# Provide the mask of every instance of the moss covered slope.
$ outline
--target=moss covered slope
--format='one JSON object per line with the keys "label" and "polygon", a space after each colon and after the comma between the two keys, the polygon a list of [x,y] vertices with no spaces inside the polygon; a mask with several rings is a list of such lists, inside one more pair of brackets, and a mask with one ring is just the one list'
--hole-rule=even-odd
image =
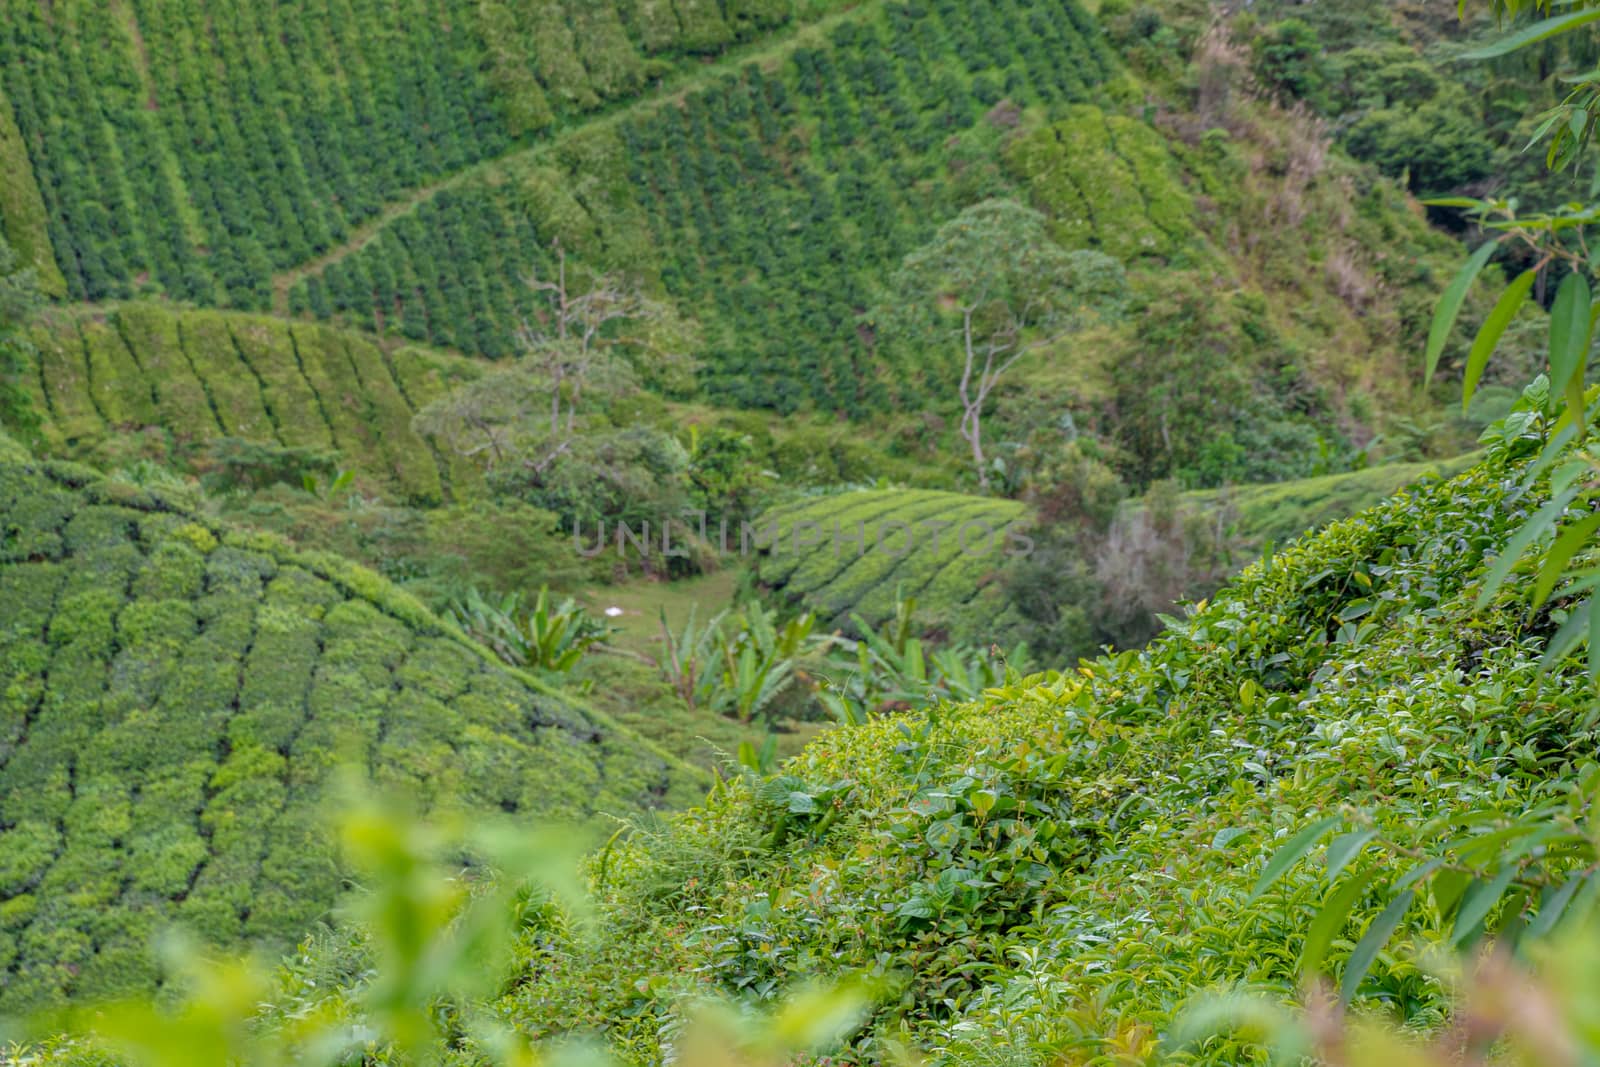
{"label": "moss covered slope", "polygon": [[432,808],[505,811],[564,821],[685,802],[701,787],[698,775],[615,725],[552,696],[499,664],[375,575],[334,559],[295,554],[276,540],[211,526],[161,496],[102,479],[86,468],[37,461],[0,437],[0,1011],[20,1010],[70,996],[102,995],[148,985],[154,979],[147,953],[151,934],[174,919],[216,942],[290,942],[328,911],[343,883],[320,817],[324,789],[336,767],[350,763]]}

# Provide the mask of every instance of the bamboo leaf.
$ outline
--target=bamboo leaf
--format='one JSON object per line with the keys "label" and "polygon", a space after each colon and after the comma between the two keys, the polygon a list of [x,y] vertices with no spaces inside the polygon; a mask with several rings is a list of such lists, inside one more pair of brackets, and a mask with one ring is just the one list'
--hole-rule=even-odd
{"label": "bamboo leaf", "polygon": [[1591,596],[1590,600],[1586,603],[1584,612],[1588,618],[1589,656],[1589,672],[1591,684],[1600,682],[1600,597]]}
{"label": "bamboo leaf", "polygon": [[1327,876],[1331,880],[1335,879],[1342,870],[1377,834],[1376,828],[1367,828],[1346,833],[1335,839],[1329,844],[1326,855]]}
{"label": "bamboo leaf", "polygon": [[1341,998],[1346,1004],[1350,1002],[1380,952],[1387,943],[1412,903],[1415,891],[1409,889],[1393,900],[1371,923],[1353,951],[1345,969],[1341,984]]}
{"label": "bamboo leaf", "polygon": [[1576,377],[1579,382],[1588,351],[1591,302],[1591,291],[1587,280],[1582,273],[1574,271],[1561,280],[1550,314],[1549,339],[1549,358],[1552,392],[1563,392]]}
{"label": "bamboo leaf", "polygon": [[1463,386],[1462,411],[1466,412],[1488,361],[1509,324],[1525,302],[1537,272],[1531,269],[1519,275],[1504,291],[1477,334],[1468,356]]}
{"label": "bamboo leaf", "polygon": [[1248,902],[1253,902],[1275,883],[1295,864],[1306,855],[1315,844],[1329,829],[1340,821],[1339,817],[1331,816],[1320,820],[1304,828],[1289,839],[1269,861],[1248,898]]}
{"label": "bamboo leaf", "polygon": [[1430,328],[1425,357],[1425,385],[1430,382],[1436,370],[1438,361],[1458,316],[1467,291],[1498,246],[1496,241],[1489,241],[1476,250],[1442,294]]}
{"label": "bamboo leaf", "polygon": [[1536,583],[1532,602],[1535,607],[1542,606],[1565,571],[1566,565],[1578,551],[1585,547],[1600,524],[1600,512],[1595,512],[1578,522],[1569,524],[1556,540],[1545,557]]}
{"label": "bamboo leaf", "polygon": [[1298,973],[1307,979],[1317,973],[1334,938],[1344,926],[1352,909],[1376,875],[1377,871],[1366,871],[1344,882],[1327,900],[1308,930],[1302,950]]}
{"label": "bamboo leaf", "polygon": [[1547,503],[1526,521],[1509,540],[1485,578],[1477,602],[1477,607],[1480,611],[1491,601],[1513,568],[1534,541],[1554,528],[1561,514],[1577,495],[1577,489],[1571,487]]}
{"label": "bamboo leaf", "polygon": [[1547,889],[1541,897],[1540,905],[1537,913],[1524,932],[1524,936],[1530,939],[1535,939],[1543,936],[1551,930],[1559,919],[1575,894],[1589,878],[1589,875],[1581,875],[1571,879],[1554,890]]}
{"label": "bamboo leaf", "polygon": [[1449,939],[1452,945],[1459,944],[1472,934],[1497,903],[1516,874],[1516,865],[1507,865],[1491,881],[1476,880],[1464,895]]}
{"label": "bamboo leaf", "polygon": [[1463,61],[1481,60],[1497,57],[1572,30],[1600,18],[1600,10],[1590,9],[1560,15],[1539,21],[1486,47],[1462,53],[1458,58]]}
{"label": "bamboo leaf", "polygon": [[[1572,612],[1566,621],[1548,643],[1540,661],[1540,669],[1545,670],[1551,669],[1576,647],[1587,633],[1592,637],[1595,630],[1596,598],[1592,597],[1582,607]],[[1591,641],[1590,666],[1593,673],[1594,663],[1593,642]]]}

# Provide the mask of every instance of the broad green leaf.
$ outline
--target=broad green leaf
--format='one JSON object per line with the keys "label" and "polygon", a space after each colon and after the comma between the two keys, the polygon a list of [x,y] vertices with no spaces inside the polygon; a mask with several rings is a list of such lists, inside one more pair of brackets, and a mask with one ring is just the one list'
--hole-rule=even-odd
{"label": "broad green leaf", "polygon": [[1573,271],[1562,279],[1550,312],[1549,335],[1549,360],[1552,391],[1560,393],[1576,378],[1580,381],[1587,355],[1590,333],[1591,291],[1587,280],[1581,272]]}
{"label": "broad green leaf", "polygon": [[1396,890],[1405,889],[1425,878],[1444,865],[1444,860],[1443,856],[1435,856],[1413,868],[1395,882],[1391,889]]}
{"label": "broad green leaf", "polygon": [[1499,246],[1496,241],[1489,241],[1476,250],[1443,293],[1436,308],[1429,333],[1425,358],[1425,384],[1430,383],[1450,333],[1456,321],[1466,294],[1472,283]]}
{"label": "broad green leaf", "polygon": [[1326,855],[1327,877],[1331,880],[1336,879],[1340,872],[1377,834],[1377,828],[1367,828],[1346,833],[1335,839],[1329,844]]}
{"label": "broad green leaf", "polygon": [[1299,971],[1302,978],[1309,978],[1317,973],[1333,940],[1344,926],[1353,907],[1362,896],[1376,875],[1377,871],[1366,871],[1352,877],[1330,895],[1308,929],[1301,955]]}
{"label": "broad green leaf", "polygon": [[1452,945],[1459,944],[1474,932],[1499,900],[1518,871],[1515,865],[1507,865],[1491,881],[1476,880],[1463,896],[1449,940]]}
{"label": "broad green leaf", "polygon": [[1304,828],[1289,839],[1269,861],[1255,885],[1247,902],[1255,901],[1296,863],[1305,856],[1316,843],[1329,829],[1341,820],[1337,815],[1322,819]]}
{"label": "broad green leaf", "polygon": [[1457,58],[1463,61],[1479,60],[1497,57],[1560,34],[1568,32],[1590,22],[1600,19],[1600,10],[1591,9],[1564,14],[1536,22],[1483,48],[1463,53]]}
{"label": "broad green leaf", "polygon": [[1413,901],[1414,890],[1409,889],[1392,901],[1371,923],[1353,951],[1345,969],[1341,983],[1341,999],[1347,1004],[1351,1001],[1371,966],[1398,926]]}
{"label": "broad green leaf", "polygon": [[1600,522],[1600,512],[1596,512],[1575,523],[1569,524],[1557,538],[1543,560],[1533,595],[1533,604],[1536,608],[1544,603],[1564,572],[1567,564],[1575,554],[1588,544]]}
{"label": "broad green leaf", "polygon": [[1466,412],[1488,361],[1509,324],[1525,302],[1537,272],[1531,269],[1519,275],[1504,291],[1477,334],[1468,356],[1463,386],[1462,411]]}
{"label": "broad green leaf", "polygon": [[1250,832],[1248,828],[1240,827],[1227,827],[1218,831],[1214,836],[1210,847],[1214,849],[1223,849],[1239,838]]}

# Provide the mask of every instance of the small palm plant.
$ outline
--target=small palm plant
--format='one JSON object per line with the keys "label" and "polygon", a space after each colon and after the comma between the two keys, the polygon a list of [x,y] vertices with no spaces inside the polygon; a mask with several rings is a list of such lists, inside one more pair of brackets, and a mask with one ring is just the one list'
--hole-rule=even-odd
{"label": "small palm plant", "polygon": [[448,608],[448,613],[464,631],[496,653],[505,663],[541,674],[558,675],[570,673],[589,649],[603,641],[614,629],[595,617],[569,597],[555,604],[547,587],[541,587],[531,607],[524,607],[522,594],[513,592],[490,601],[474,588]]}

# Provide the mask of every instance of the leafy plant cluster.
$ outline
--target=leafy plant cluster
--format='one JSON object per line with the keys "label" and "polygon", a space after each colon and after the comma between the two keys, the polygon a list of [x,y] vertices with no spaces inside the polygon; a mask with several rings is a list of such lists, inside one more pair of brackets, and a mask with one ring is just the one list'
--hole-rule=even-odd
{"label": "leafy plant cluster", "polygon": [[725,609],[700,624],[693,609],[680,627],[671,627],[663,611],[660,617],[662,651],[654,666],[689,711],[705,707],[748,724],[778,711],[775,703],[803,679],[802,658],[827,645],[827,639],[812,635],[817,621],[809,612],[780,622],[776,611],[753,601],[736,609]]}
{"label": "leafy plant cluster", "polygon": [[472,164],[502,154],[546,128],[633,95],[694,58],[745,42],[791,19],[788,0],[739,2],[583,3],[371,2],[264,7],[239,0],[207,8],[150,2],[131,3],[110,14],[91,2],[41,7],[21,0],[5,4],[0,83],[28,151],[45,207],[49,240],[72,298],[94,300],[158,292],[201,303],[264,311],[272,303],[274,274],[302,264],[349,239],[391,204]]}
{"label": "leafy plant cluster", "polygon": [[541,813],[566,818],[655,806],[696,787],[695,774],[609,721],[550,695],[525,675],[511,671],[379,577],[329,556],[297,554],[273,537],[236,532],[195,515],[170,491],[104,479],[85,467],[33,460],[18,447],[0,439],[0,811],[0,1006],[9,1011],[148,989],[157,978],[147,952],[152,934],[177,921],[211,944],[285,947],[325,916],[343,887],[344,874],[320,827],[320,812],[331,770],[344,763],[430,808]]}
{"label": "leafy plant cluster", "polygon": [[551,598],[548,587],[542,586],[530,606],[523,607],[524,598],[518,593],[509,593],[495,600],[487,599],[475,588],[449,608],[448,614],[464,631],[509,664],[540,674],[558,676],[572,671],[587,650],[603,641],[611,629],[605,622],[592,617],[570,597],[556,603]]}
{"label": "leafy plant cluster", "polygon": [[706,328],[704,390],[715,400],[787,411],[806,403],[864,415],[928,388],[914,365],[892,378],[876,370],[872,338],[857,331],[859,311],[871,305],[875,281],[919,242],[931,220],[950,213],[994,183],[990,146],[1015,122],[1018,107],[1081,101],[1117,67],[1093,20],[1072,0],[996,0],[979,4],[917,2],[868,6],[816,38],[800,35],[779,65],[748,63],[671,102],[631,109],[611,128],[578,129],[491,182],[466,182],[384,229],[373,244],[310,280],[296,306],[369,324],[403,304],[402,327],[412,336],[492,354],[509,351],[512,325],[533,309],[513,280],[530,266],[549,274],[535,251],[555,236],[581,257],[619,268],[643,269]]}

